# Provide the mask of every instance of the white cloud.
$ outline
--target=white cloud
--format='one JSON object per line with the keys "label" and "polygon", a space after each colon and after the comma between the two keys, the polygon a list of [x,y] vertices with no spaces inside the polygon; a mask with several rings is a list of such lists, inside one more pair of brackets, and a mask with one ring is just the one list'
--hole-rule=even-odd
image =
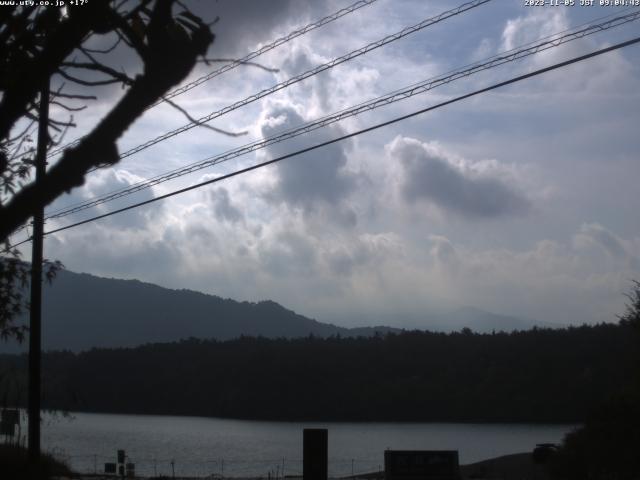
{"label": "white cloud", "polygon": [[[118,192],[146,179],[123,169],[101,169],[87,176],[85,183],[81,187],[74,189],[71,193],[59,198],[47,211],[52,212],[74,206],[104,195],[105,194]],[[62,220],[54,220],[51,224],[62,225],[68,223],[69,219],[74,220],[86,218],[90,216],[102,214],[153,198],[154,193],[151,187],[129,196],[117,198],[77,214],[67,217]],[[159,214],[163,207],[161,204],[152,207],[148,206],[137,208],[128,212],[106,218],[103,222],[125,228],[145,229]]]}
{"label": "white cloud", "polygon": [[620,262],[628,268],[632,270],[640,271],[640,259],[631,253],[631,248],[626,245],[626,242],[609,230],[596,223],[586,223],[581,226],[579,233],[574,236],[574,243],[577,248],[586,249],[592,247],[596,247],[600,249],[612,260],[616,262]]}
{"label": "white cloud", "polygon": [[531,13],[507,21],[502,34],[502,49],[506,51],[551,35],[565,30],[569,27],[568,22],[566,9],[556,9],[551,13],[546,9],[532,9]]}
{"label": "white cloud", "polygon": [[[632,130],[638,123],[638,74],[633,50],[625,50],[544,78],[481,97],[335,145],[133,212],[129,217],[115,217],[58,234],[47,240],[47,257],[61,259],[70,269],[117,277],[138,278],[175,288],[190,288],[242,300],[273,299],[304,314],[346,323],[377,323],[383,313],[390,322],[406,314],[422,321],[429,311],[445,306],[471,305],[494,311],[565,323],[610,320],[622,307],[629,279],[639,277],[640,222],[635,219],[638,137]],[[251,129],[251,137],[228,138],[197,128],[128,159],[111,172],[97,172],[68,200],[77,201],[137,182],[141,173],[152,176],[345,107],[477,59],[585,21],[575,9],[523,9],[494,4],[494,10],[479,9],[350,62],[222,118],[214,125],[231,130]],[[444,9],[425,2],[381,2],[273,51],[259,61],[282,70],[276,75],[247,67],[219,78],[177,99],[196,116],[203,115],[280,81]],[[276,2],[266,10],[262,2],[226,2],[202,7],[221,16],[212,56],[245,54],[258,44],[342,6],[332,2]],[[198,174],[205,180],[242,165],[285,154],[431,103],[434,96],[425,95],[359,117]],[[613,41],[606,34],[460,82],[465,91],[494,77],[501,78]],[[163,106],[140,119],[121,143],[123,149],[185,123],[184,116]],[[120,201],[119,206],[198,181],[190,176]],[[201,65],[191,78],[202,75],[212,67]],[[85,113],[94,122],[98,108]],[[444,96],[452,91],[445,88],[433,93]],[[459,29],[478,20],[474,28]]]}
{"label": "white cloud", "polygon": [[[353,212],[344,206],[344,202],[357,185],[355,174],[347,168],[347,156],[344,143],[327,145],[322,148],[278,163],[274,169],[275,175],[274,191],[267,194],[266,198],[274,202],[285,202],[291,209],[300,208],[309,215],[325,209],[339,212],[342,221],[352,225],[357,221]],[[291,107],[283,106],[270,108],[265,115],[262,128],[263,136],[270,137],[281,131],[303,123],[304,119]],[[303,137],[268,147],[267,154],[271,157],[277,157],[293,151],[331,139],[341,134],[340,127],[331,127],[327,129],[315,131]]]}

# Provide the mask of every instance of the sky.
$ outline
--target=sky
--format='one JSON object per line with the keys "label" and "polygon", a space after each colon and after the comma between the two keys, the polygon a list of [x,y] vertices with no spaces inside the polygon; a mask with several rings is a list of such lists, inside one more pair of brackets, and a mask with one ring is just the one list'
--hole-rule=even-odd
{"label": "sky", "polygon": [[[273,300],[308,317],[345,326],[384,324],[403,327],[427,327],[429,314],[470,306],[493,312],[563,325],[612,321],[625,310],[625,294],[640,275],[640,189],[636,187],[640,176],[640,47],[634,46],[484,94],[306,154],[126,213],[46,237],[44,257],[61,260],[69,270],[116,278],[134,278],[172,288],[185,288],[245,301]],[[496,0],[408,36],[216,119],[210,125],[245,135],[232,138],[199,126],[88,176],[84,185],[56,201],[49,210],[85,200],[274,134],[378,96],[622,10],[616,7],[559,6],[528,7],[520,0]],[[241,66],[174,99],[194,117],[205,115],[300,73],[463,3],[455,1],[380,0],[332,23],[289,42],[255,60],[277,71]],[[47,224],[47,230],[181,188],[394,118],[515,76],[634,37],[638,31],[638,21],[446,85],[437,89],[174,180],[132,196]],[[193,1],[188,4],[205,19],[220,18],[213,28],[216,37],[209,58],[239,58],[281,36],[353,3],[348,0],[291,1],[225,0],[211,2]],[[121,152],[186,123],[184,115],[165,103],[146,112],[117,144]],[[122,94],[121,87],[103,90],[98,99],[76,117],[78,126],[67,139],[87,133]],[[118,48],[109,61],[133,75],[141,67],[134,54]],[[188,79],[196,79],[222,64],[200,63]],[[109,38],[95,38],[95,46],[108,44]]]}

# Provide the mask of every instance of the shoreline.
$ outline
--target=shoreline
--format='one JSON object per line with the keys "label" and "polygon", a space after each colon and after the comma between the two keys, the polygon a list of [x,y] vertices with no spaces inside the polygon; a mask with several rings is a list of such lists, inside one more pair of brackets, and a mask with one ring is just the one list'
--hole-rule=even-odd
{"label": "shoreline", "polygon": [[[544,465],[534,464],[531,452],[521,452],[487,459],[460,466],[460,480],[469,480],[498,479],[505,480],[550,480],[550,477]],[[217,476],[197,477],[176,476],[173,480],[201,480],[206,479],[229,480],[275,480],[275,477],[261,476],[248,476],[240,477],[215,475]],[[351,476],[329,477],[329,480],[384,480],[384,472],[371,472]],[[99,474],[80,474],[71,478],[79,480],[113,480],[118,477]],[[280,480],[303,480],[302,475],[286,475]],[[133,477],[142,480],[154,480],[158,478],[172,478],[170,477],[149,477],[137,476]],[[57,480],[66,480],[70,477],[57,477]]]}
{"label": "shoreline", "polygon": [[[488,425],[511,425],[562,426],[580,426],[585,420],[570,420],[540,421],[523,419],[505,420],[478,419],[470,420],[443,419],[435,420],[417,420],[369,419],[361,420],[361,419],[301,418],[285,419],[279,418],[233,417],[212,416],[184,413],[145,413],[87,410],[75,410],[71,411],[51,409],[43,409],[41,413],[73,418],[77,414],[128,416],[194,418],[213,420],[271,423],[283,423],[288,424],[307,423],[320,424],[324,423],[355,424],[361,425],[367,423],[408,425],[413,424],[435,424]],[[10,407],[15,408],[26,411],[25,407]]]}

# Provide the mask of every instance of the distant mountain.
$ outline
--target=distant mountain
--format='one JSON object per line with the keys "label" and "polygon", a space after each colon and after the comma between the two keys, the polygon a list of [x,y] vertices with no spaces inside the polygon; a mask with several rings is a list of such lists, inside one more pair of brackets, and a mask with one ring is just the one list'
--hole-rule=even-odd
{"label": "distant mountain", "polygon": [[[468,327],[476,333],[487,333],[504,331],[508,332],[516,330],[528,330],[534,327],[543,328],[560,328],[568,326],[525,318],[493,313],[472,306],[466,306],[445,310],[439,310],[427,311],[421,314],[391,313],[379,313],[371,315],[360,314],[355,316],[348,316],[348,324],[361,324],[372,323],[378,325],[387,325],[408,330],[427,330],[437,332],[456,332]],[[342,319],[336,317],[332,319],[338,323],[346,322],[347,318]]]}
{"label": "distant mountain", "polygon": [[[402,331],[398,328],[381,326],[375,327],[347,328],[314,320],[287,309],[274,301],[242,302],[188,290],[173,290],[135,280],[108,279],[69,271],[61,271],[51,286],[46,285],[43,292],[43,349],[48,350],[63,350],[80,351],[96,348],[131,347],[148,343],[170,342],[190,338],[226,340],[243,336],[261,336],[269,338],[294,338],[312,335],[322,337],[337,335],[347,337],[376,335]],[[530,328],[533,323],[512,317],[498,315],[472,308],[463,308],[446,314],[432,315],[413,324],[420,328],[438,331],[456,331],[466,327],[478,332],[484,332]],[[0,352],[13,353],[22,350],[17,345],[0,342]]]}
{"label": "distant mountain", "polygon": [[562,326],[548,322],[544,322],[523,318],[492,313],[473,307],[466,306],[430,318],[429,329],[436,331],[458,331],[466,327],[470,328],[475,332],[484,333],[519,330],[527,330],[534,327],[545,328],[557,328]]}
{"label": "distant mountain", "polygon": [[[378,329],[374,327],[352,330],[310,319],[287,309],[274,301],[242,302],[188,290],[173,290],[135,280],[110,279],[61,270],[51,286],[46,285],[43,291],[43,349],[48,350],[62,350],[81,351],[96,347],[111,348],[135,346],[148,343],[169,342],[192,337],[196,338],[225,340],[242,336],[263,336],[269,338],[343,335],[341,336],[374,335]],[[20,350],[18,346],[1,342],[0,352],[13,353]],[[381,326],[380,333],[399,330]]]}

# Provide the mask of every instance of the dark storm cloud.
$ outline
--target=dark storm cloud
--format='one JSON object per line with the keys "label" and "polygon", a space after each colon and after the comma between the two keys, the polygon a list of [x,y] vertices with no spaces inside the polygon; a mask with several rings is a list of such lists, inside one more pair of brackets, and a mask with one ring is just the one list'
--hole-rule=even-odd
{"label": "dark storm cloud", "polygon": [[407,202],[414,203],[425,200],[431,202],[439,207],[470,218],[489,218],[524,213],[531,207],[526,197],[500,177],[490,172],[477,172],[463,168],[451,162],[444,153],[438,149],[411,139],[397,139],[391,147],[391,155],[401,162],[403,177],[401,185],[401,193]]}

